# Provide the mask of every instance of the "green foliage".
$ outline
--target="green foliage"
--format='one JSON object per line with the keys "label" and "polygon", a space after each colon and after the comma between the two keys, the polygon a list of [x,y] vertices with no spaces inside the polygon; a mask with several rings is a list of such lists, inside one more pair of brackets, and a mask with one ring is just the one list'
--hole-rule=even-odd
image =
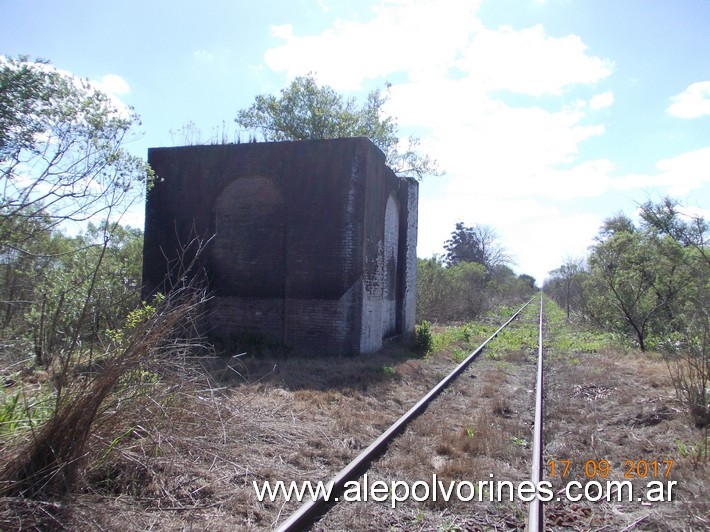
{"label": "green foliage", "polygon": [[488,276],[483,265],[466,262],[447,267],[436,257],[428,259],[418,259],[417,284],[417,315],[419,320],[442,323],[467,322],[483,315],[492,308],[498,309],[509,303],[519,304],[531,296],[533,292],[530,287],[529,279],[517,277],[511,269],[501,265],[494,267]]}
{"label": "green foliage", "polygon": [[3,193],[0,199],[0,243],[23,250],[22,244],[32,237],[38,224],[24,222],[41,220],[40,228],[53,227],[68,220],[79,222],[123,208],[142,196],[148,172],[146,162],[127,153],[122,146],[139,122],[138,117],[129,110],[117,107],[109,96],[96,89],[88,82],[60,72],[43,62],[30,62],[22,58],[18,60],[6,59],[0,62],[0,177]]}
{"label": "green foliage", "polygon": [[[92,352],[102,340],[101,330],[118,327],[129,310],[137,305],[139,298],[142,233],[111,222],[137,200],[141,200],[151,174],[144,161],[127,153],[123,146],[139,123],[137,116],[85,81],[54,69],[45,62],[32,62],[21,58],[0,60],[0,177],[3,193],[0,197],[0,302],[0,334],[6,347],[4,355],[17,361],[34,355],[36,364],[48,367],[57,356],[63,363],[80,352]],[[74,237],[65,236],[61,231],[69,224],[75,229],[90,221],[84,233]]]}
{"label": "green foliage", "polygon": [[467,227],[461,222],[457,222],[449,240],[445,241],[444,248],[446,252],[445,261],[448,266],[454,266],[464,262],[482,264],[488,275],[496,266],[504,265],[510,261],[509,257],[499,242],[499,238],[492,227],[484,225],[476,225],[472,227]]}
{"label": "green foliage", "polygon": [[422,260],[418,259],[417,298],[417,314],[419,319],[431,321],[446,322],[458,320],[469,320],[481,314],[485,307],[486,302],[484,297],[485,275],[483,266],[479,264],[465,263],[446,269],[436,258]]}
{"label": "green foliage", "polygon": [[257,95],[251,107],[239,111],[235,120],[241,127],[260,130],[266,141],[326,139],[349,137],[369,137],[385,154],[388,165],[399,175],[411,175],[419,179],[427,175],[439,175],[435,162],[427,156],[418,154],[419,139],[410,138],[406,150],[400,151],[396,120],[392,117],[383,115],[383,108],[389,97],[387,90],[376,89],[370,92],[364,105],[359,108],[354,98],[346,99],[329,86],[319,86],[313,73],[295,78],[289,86],[281,90],[280,96],[268,95]]}
{"label": "green foliage", "polygon": [[674,200],[666,198],[657,203],[648,202],[641,206],[641,223],[639,227],[621,213],[605,221],[587,260],[588,269],[566,265],[553,272],[552,282],[546,284],[545,290],[566,308],[568,316],[572,314],[595,323],[611,333],[635,342],[641,350],[657,349],[664,353],[677,394],[698,428],[710,427],[710,255],[707,244],[710,234],[710,225],[704,218],[684,213],[684,209]]}
{"label": "green foliage", "polygon": [[546,294],[558,303],[561,307],[565,309],[567,320],[571,319],[573,313],[582,311],[585,307],[584,292],[582,288],[584,282],[588,275],[583,260],[579,259],[568,259],[564,264],[549,273],[550,277],[547,279],[543,288]]}
{"label": "green foliage", "polygon": [[0,391],[0,434],[10,434],[38,426],[48,419],[53,411],[52,395],[49,391],[42,387],[31,396],[27,396],[22,390],[9,394]]}
{"label": "green foliage", "polygon": [[414,346],[414,350],[421,355],[426,355],[432,351],[434,343],[431,327],[431,324],[425,320],[423,322],[415,326]]}
{"label": "green foliage", "polygon": [[546,325],[545,348],[547,357],[565,357],[574,365],[579,363],[579,355],[583,353],[594,353],[608,349],[619,349],[618,337],[611,333],[584,323],[571,323],[566,318],[565,311],[553,300],[546,298],[544,312]]}
{"label": "green foliage", "polygon": [[396,374],[396,368],[392,366],[383,366],[382,371],[385,376],[389,378],[393,378]]}
{"label": "green foliage", "polygon": [[64,253],[43,258],[45,269],[30,276],[34,283],[25,295],[26,312],[17,318],[21,327],[14,334],[24,335],[27,340],[31,340],[36,361],[40,365],[47,365],[60,353],[69,354],[79,345],[87,346],[89,350],[110,338],[111,331],[122,327],[124,319],[140,302],[142,235],[140,231],[111,224],[101,227],[90,224],[85,234],[72,238],[65,237],[60,233],[52,232],[50,238],[56,248],[66,249]]}
{"label": "green foliage", "polygon": [[526,448],[530,445],[527,439],[521,437],[517,437],[513,436],[510,439],[511,443],[515,446]]}
{"label": "green foliage", "polygon": [[161,293],[157,293],[154,297],[152,303],[142,301],[139,306],[133,309],[126,315],[122,327],[118,329],[108,329],[105,334],[111,341],[118,345],[122,345],[134,330],[155,315],[157,305],[158,306],[165,300],[165,296]]}
{"label": "green foliage", "polygon": [[485,356],[491,358],[496,359],[507,353],[524,353],[533,352],[537,349],[539,337],[539,329],[536,314],[538,310],[536,305],[532,304],[527,306],[518,319],[498,334],[494,342],[492,342],[486,347]]}
{"label": "green foliage", "polygon": [[656,345],[658,341],[670,332],[669,325],[673,320],[674,303],[687,289],[690,284],[690,272],[686,269],[687,253],[678,243],[669,238],[646,231],[624,229],[611,232],[594,247],[589,258],[590,274],[585,281],[585,288],[588,313],[594,320],[605,328],[634,338],[642,351]]}
{"label": "green foliage", "polygon": [[460,364],[462,362],[471,354],[471,352],[461,347],[455,347],[451,353],[451,357],[455,362]]}
{"label": "green foliage", "polygon": [[494,230],[488,226],[467,227],[459,221],[451,237],[445,244],[447,254],[445,260],[437,256],[427,259],[418,259],[417,270],[417,319],[438,323],[466,322],[476,319],[490,309],[509,304],[519,305],[537,290],[534,277],[525,274],[517,276],[513,270],[505,264],[509,259],[502,247]]}

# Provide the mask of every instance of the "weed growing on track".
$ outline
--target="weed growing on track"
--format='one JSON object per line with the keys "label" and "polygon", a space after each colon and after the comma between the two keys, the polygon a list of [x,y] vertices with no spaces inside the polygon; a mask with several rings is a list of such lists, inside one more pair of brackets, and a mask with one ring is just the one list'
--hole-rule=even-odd
{"label": "weed growing on track", "polygon": [[545,299],[544,305],[545,325],[545,337],[544,341],[546,356],[553,358],[557,356],[573,356],[579,353],[594,353],[611,350],[625,352],[631,348],[627,341],[615,334],[601,331],[579,323],[571,324],[567,319],[563,310],[550,299]]}

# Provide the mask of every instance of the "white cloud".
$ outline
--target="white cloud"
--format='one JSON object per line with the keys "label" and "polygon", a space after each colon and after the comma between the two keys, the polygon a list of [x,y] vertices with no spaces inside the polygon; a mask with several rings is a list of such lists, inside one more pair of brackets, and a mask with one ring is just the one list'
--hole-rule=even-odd
{"label": "white cloud", "polygon": [[592,110],[597,110],[610,107],[614,102],[614,96],[611,90],[603,93],[596,95],[592,97],[589,103]]}
{"label": "white cloud", "polygon": [[547,36],[541,24],[531,28],[516,30],[510,27],[502,27],[495,30],[487,29],[481,31],[463,52],[463,57],[456,63],[459,68],[478,77],[488,90],[503,90],[535,96],[550,95],[559,95],[572,85],[597,83],[610,75],[612,71],[612,64],[607,60],[587,55],[587,47],[578,36],[570,35],[559,38]]}
{"label": "white cloud", "polygon": [[638,174],[631,174],[614,179],[614,187],[622,190],[657,187],[664,189],[671,196],[684,196],[710,182],[710,147],[680,154],[674,157],[659,161],[656,165],[658,172],[650,175]]}
{"label": "white cloud", "polygon": [[113,74],[109,74],[102,77],[101,80],[93,83],[100,89],[108,94],[116,96],[124,95],[130,93],[130,86],[124,78],[118,75]]}
{"label": "white cloud", "polygon": [[672,98],[673,103],[667,110],[668,113],[676,117],[689,119],[698,118],[706,115],[710,115],[710,81],[702,81],[693,83],[687,87],[685,91]]}
{"label": "white cloud", "polygon": [[[534,195],[565,199],[572,197],[587,196],[604,191],[599,189],[600,180],[593,180],[594,187],[580,187],[585,175],[607,172],[609,163],[597,162],[574,166],[572,170],[559,170],[560,165],[569,166],[577,160],[580,142],[604,132],[601,125],[581,125],[583,115],[573,108],[552,112],[535,107],[525,108],[512,108],[500,102],[490,101],[469,115],[464,111],[460,122],[451,121],[436,128],[427,145],[429,153],[435,153],[441,165],[451,176],[449,191],[455,195],[464,190],[500,197],[516,198]],[[452,117],[457,117],[452,108]]]}
{"label": "white cloud", "polygon": [[360,88],[363,81],[401,72],[417,77],[434,72],[445,71],[453,65],[459,52],[468,43],[470,33],[481,27],[475,16],[480,1],[462,0],[448,0],[445,10],[437,0],[384,0],[374,10],[374,16],[367,22],[337,20],[332,27],[318,35],[304,36],[295,35],[290,25],[271,27],[272,35],[286,41],[283,45],[267,50],[264,61],[273,70],[286,73],[290,78],[312,71],[318,72],[319,80],[340,90]]}
{"label": "white cloud", "polygon": [[406,72],[409,81],[393,85],[386,112],[397,117],[400,127],[426,128],[422,149],[434,156],[448,173],[458,177],[458,183],[477,182],[474,186],[494,188],[507,182],[506,195],[520,196],[539,187],[546,170],[560,164],[572,164],[578,156],[580,142],[604,132],[603,125],[585,123],[586,112],[611,105],[614,97],[610,91],[594,96],[588,104],[570,104],[561,96],[557,111],[536,107],[514,107],[497,98],[497,90],[503,90],[531,95],[561,95],[570,87],[580,84],[595,84],[611,74],[611,62],[587,54],[587,48],[578,36],[549,37],[540,25],[519,31],[506,27],[496,30],[485,29],[476,17],[477,4],[469,1],[451,1],[443,10],[439,1],[390,0],[382,2],[368,22],[337,21],[334,26],[317,35],[297,36],[292,25],[272,26],[272,35],[286,41],[283,45],[267,51],[265,58],[270,68],[293,76],[316,70],[320,81],[336,88],[358,88],[366,80]]}
{"label": "white cloud", "polygon": [[[332,27],[316,35],[300,35],[292,25],[272,26],[272,36],[284,42],[265,53],[266,66],[291,78],[315,70],[319,81],[340,90],[352,90],[393,77],[405,80],[393,85],[386,112],[396,117],[405,137],[408,127],[420,133],[422,151],[437,159],[448,177],[427,179],[420,188],[418,254],[424,256],[440,253],[456,222],[493,224],[521,269],[540,280],[566,256],[584,255],[603,218],[586,212],[565,213],[563,202],[552,208],[547,203],[598,197],[609,192],[646,190],[656,186],[675,196],[682,196],[710,181],[710,148],[686,153],[658,162],[655,173],[618,175],[616,166],[609,159],[580,160],[581,144],[606,132],[598,111],[614,106],[614,93],[605,85],[614,68],[612,61],[592,55],[582,39],[576,35],[550,36],[541,25],[519,30],[508,27],[485,28],[477,17],[478,2],[452,0],[444,7],[436,0],[383,0],[366,22],[338,20]],[[710,113],[710,82],[694,84],[676,98],[668,112],[687,117]]]}

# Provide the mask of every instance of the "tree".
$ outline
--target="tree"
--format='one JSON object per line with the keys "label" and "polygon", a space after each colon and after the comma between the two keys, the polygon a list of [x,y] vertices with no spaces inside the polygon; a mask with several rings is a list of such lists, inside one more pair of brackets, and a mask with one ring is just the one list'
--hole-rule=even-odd
{"label": "tree", "polygon": [[429,259],[418,259],[417,270],[417,321],[425,320],[435,322],[465,321],[472,320],[483,312],[487,307],[489,298],[485,290],[485,277],[483,265],[466,262],[445,268],[437,256]]}
{"label": "tree", "polygon": [[582,286],[587,274],[585,267],[584,261],[580,259],[568,259],[558,268],[550,272],[550,278],[546,281],[544,289],[558,304],[566,310],[567,318],[569,320],[573,311],[582,312],[584,308],[584,294]]}
{"label": "tree", "polygon": [[[128,153],[125,146],[139,122],[137,115],[119,105],[89,82],[59,71],[43,61],[0,58],[0,252],[5,283],[2,305],[4,327],[1,332],[6,347],[22,352],[32,343],[37,364],[48,365],[56,353],[66,362],[82,346],[85,339],[95,340],[100,315],[120,321],[120,312],[116,313],[120,293],[106,288],[121,279],[135,278],[135,265],[120,261],[121,253],[135,262],[136,235],[129,235],[116,221],[124,211],[143,196],[150,171],[143,160]],[[61,231],[67,223],[94,221],[85,237],[65,237]]]}
{"label": "tree", "polygon": [[536,279],[532,276],[528,274],[519,274],[518,279],[521,283],[532,291],[536,290]]}
{"label": "tree", "polygon": [[696,425],[701,428],[706,428],[704,455],[708,456],[707,430],[710,425],[710,254],[707,243],[710,236],[710,224],[701,216],[683,215],[682,206],[676,201],[668,197],[656,204],[649,201],[641,206],[641,218],[649,231],[672,240],[683,249],[682,266],[689,276],[688,289],[684,291],[683,296],[675,299],[673,303],[671,318],[672,335],[666,341],[661,343],[678,396],[688,409]]}
{"label": "tree", "polygon": [[615,214],[615,216],[605,219],[600,229],[596,238],[597,242],[602,242],[612,237],[618,233],[632,233],[637,232],[633,222],[629,217],[622,213]]}
{"label": "tree", "polygon": [[660,238],[651,232],[639,230],[631,225],[631,229],[619,229],[612,232],[592,248],[589,260],[590,274],[586,281],[584,290],[588,295],[588,311],[596,321],[607,328],[633,336],[643,352],[649,347],[649,338],[654,338],[654,344],[670,331],[669,327],[673,320],[673,303],[688,286],[689,279],[684,250],[670,238]]}
{"label": "tree", "polygon": [[354,97],[346,99],[329,86],[319,86],[313,73],[293,79],[289,86],[281,90],[280,96],[268,95],[257,95],[251,107],[239,111],[235,120],[242,128],[259,130],[267,141],[326,139],[349,137],[368,137],[385,153],[387,164],[399,175],[411,175],[421,180],[425,175],[439,175],[436,162],[426,156],[418,153],[419,139],[409,137],[406,148],[402,149],[397,134],[396,120],[392,117],[383,115],[383,107],[389,99],[387,83],[385,90],[376,89],[370,92],[364,105],[359,108]]}
{"label": "tree", "polygon": [[445,261],[448,266],[453,266],[464,262],[477,263],[483,265],[487,274],[491,273],[496,266],[504,265],[510,261],[509,257],[504,248],[500,245],[498,235],[492,227],[485,225],[477,225],[470,227],[465,226],[462,222],[457,222],[449,240],[445,241],[444,248],[446,250]]}
{"label": "tree", "polygon": [[[145,181],[149,173],[144,161],[128,153],[124,146],[130,134],[139,123],[137,115],[116,106],[109,96],[92,86],[89,82],[61,72],[44,62],[32,62],[22,58],[0,60],[0,242],[6,246],[19,246],[33,235],[25,230],[38,230],[40,221],[45,230],[69,221],[83,222],[100,215],[107,218],[118,215],[116,210],[128,206],[143,194]],[[32,223],[15,223],[19,220]]]}

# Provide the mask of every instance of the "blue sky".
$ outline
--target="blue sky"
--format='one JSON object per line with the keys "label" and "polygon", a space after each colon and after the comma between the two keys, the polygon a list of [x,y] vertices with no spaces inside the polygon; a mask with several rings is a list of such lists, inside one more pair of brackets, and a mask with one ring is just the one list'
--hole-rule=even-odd
{"label": "blue sky", "polygon": [[[329,0],[191,1],[138,0],[102,1],[0,0],[0,55],[49,58],[55,66],[100,83],[143,117],[142,137],[129,148],[144,157],[148,147],[179,145],[186,140],[181,128],[191,120],[201,132],[200,141],[208,142],[224,133],[234,140],[236,111],[249,105],[257,94],[278,92],[295,76],[313,71],[325,83],[347,95],[362,97],[373,88],[392,82],[388,112],[397,117],[402,137],[420,136],[422,149],[437,160],[447,175],[425,179],[420,188],[419,257],[440,253],[456,222],[493,225],[515,262],[515,269],[540,279],[567,258],[584,255],[603,219],[622,211],[634,216],[638,203],[669,194],[686,204],[693,213],[710,215],[710,1],[704,0],[365,0],[357,2]],[[131,222],[141,226],[141,208],[135,209]]]}

